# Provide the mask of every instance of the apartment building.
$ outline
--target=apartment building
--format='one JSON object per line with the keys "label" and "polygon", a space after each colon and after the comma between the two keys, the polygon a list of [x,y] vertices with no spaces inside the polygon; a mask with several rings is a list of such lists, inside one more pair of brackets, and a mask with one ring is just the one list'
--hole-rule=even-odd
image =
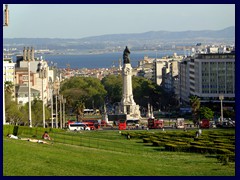
{"label": "apartment building", "polygon": [[189,95],[194,95],[199,97],[202,102],[219,102],[219,96],[220,94],[224,96],[224,102],[235,103],[235,52],[230,53],[218,53],[196,54],[195,56],[186,58],[180,65],[180,96],[181,102],[189,102]]}

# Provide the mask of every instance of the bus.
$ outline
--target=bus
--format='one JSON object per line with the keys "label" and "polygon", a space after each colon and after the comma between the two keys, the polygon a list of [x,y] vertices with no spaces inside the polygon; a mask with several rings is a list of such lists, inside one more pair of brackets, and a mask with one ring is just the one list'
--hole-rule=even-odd
{"label": "bus", "polygon": [[108,118],[109,124],[111,123],[117,125],[119,129],[120,131],[120,129],[122,130],[126,130],[126,126],[127,126],[126,122],[127,118],[126,114],[112,114],[110,115],[109,113]]}
{"label": "bus", "polygon": [[86,124],[82,123],[70,123],[68,126],[70,131],[75,131],[86,130],[90,130],[90,126],[89,128]]}
{"label": "bus", "polygon": [[119,130],[126,130],[127,124],[126,123],[126,119],[122,119],[118,120],[118,126]]}
{"label": "bus", "polygon": [[82,119],[82,123],[83,123],[90,127],[92,131],[93,130],[98,129],[100,128],[101,120],[92,118],[93,119]]}
{"label": "bus", "polygon": [[164,120],[161,120],[149,118],[148,121],[148,128],[151,129],[160,129],[164,127]]}

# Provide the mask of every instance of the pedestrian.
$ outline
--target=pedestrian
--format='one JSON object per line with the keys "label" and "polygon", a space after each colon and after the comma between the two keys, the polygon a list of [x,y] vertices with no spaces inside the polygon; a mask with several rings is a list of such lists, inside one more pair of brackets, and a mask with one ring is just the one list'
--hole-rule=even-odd
{"label": "pedestrian", "polygon": [[202,133],[202,130],[200,129],[198,131],[200,137]]}
{"label": "pedestrian", "polygon": [[196,131],[196,138],[200,137],[199,136],[199,131]]}
{"label": "pedestrian", "polygon": [[128,140],[130,140],[130,134],[128,134],[127,137]]}

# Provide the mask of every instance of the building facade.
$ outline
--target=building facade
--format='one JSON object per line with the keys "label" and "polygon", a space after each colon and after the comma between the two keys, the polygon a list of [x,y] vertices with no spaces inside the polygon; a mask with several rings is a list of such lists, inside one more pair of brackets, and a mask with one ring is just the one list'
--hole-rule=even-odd
{"label": "building facade", "polygon": [[[235,103],[235,52],[231,53],[215,53],[201,54],[197,54],[193,57],[187,59],[181,64],[180,69],[180,97],[183,102],[189,102],[189,96],[186,95],[192,95],[196,96],[200,98],[201,102],[215,102],[219,101],[219,96],[220,94],[224,96],[224,102],[230,102]],[[189,76],[186,74],[189,73]],[[189,84],[189,88],[187,87]]]}

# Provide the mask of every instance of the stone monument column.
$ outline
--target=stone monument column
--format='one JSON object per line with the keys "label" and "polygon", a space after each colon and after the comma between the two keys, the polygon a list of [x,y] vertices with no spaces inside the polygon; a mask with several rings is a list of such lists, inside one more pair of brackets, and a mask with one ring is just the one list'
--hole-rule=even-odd
{"label": "stone monument column", "polygon": [[132,69],[129,56],[130,52],[128,48],[129,47],[126,47],[123,54],[123,66],[122,70],[123,84],[123,91],[121,103],[121,111],[125,114],[127,114],[127,119],[138,119],[140,116],[139,106],[137,105],[136,104],[133,98],[132,83]]}

